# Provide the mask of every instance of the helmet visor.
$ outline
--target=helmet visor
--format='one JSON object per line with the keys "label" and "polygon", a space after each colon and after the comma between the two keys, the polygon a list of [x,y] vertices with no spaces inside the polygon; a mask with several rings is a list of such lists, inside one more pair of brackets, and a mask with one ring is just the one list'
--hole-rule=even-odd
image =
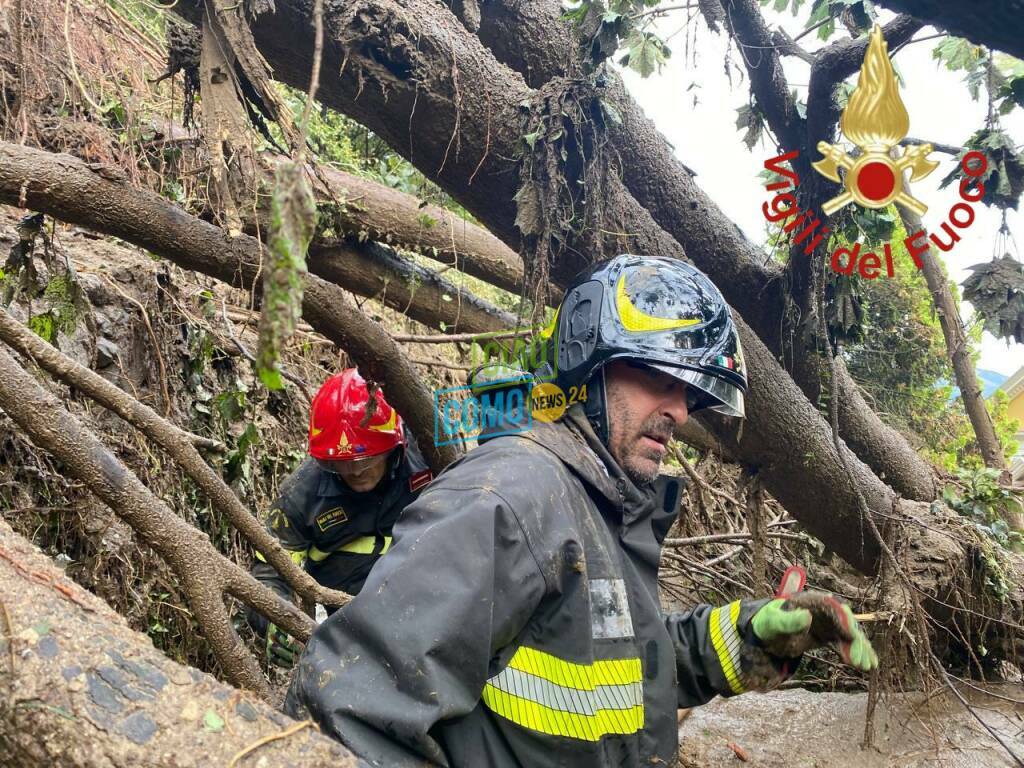
{"label": "helmet visor", "polygon": [[646,364],[653,368],[668,374],[686,383],[691,392],[696,394],[695,407],[688,409],[692,412],[707,409],[729,416],[741,418],[745,416],[743,391],[732,383],[722,378],[690,369],[652,362]]}
{"label": "helmet visor", "polygon": [[387,461],[390,456],[391,451],[380,454],[343,459],[326,459],[316,458],[315,460],[320,467],[326,471],[343,476],[350,476],[360,474],[370,468]]}

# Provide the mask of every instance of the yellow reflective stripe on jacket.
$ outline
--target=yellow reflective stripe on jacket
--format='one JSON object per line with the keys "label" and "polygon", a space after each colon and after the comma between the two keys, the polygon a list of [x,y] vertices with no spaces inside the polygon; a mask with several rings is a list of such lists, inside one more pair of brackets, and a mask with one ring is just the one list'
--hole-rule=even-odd
{"label": "yellow reflective stripe on jacket", "polygon": [[610,734],[631,734],[641,729],[644,723],[642,667],[639,659],[601,660],[588,665],[572,663],[535,649],[520,647],[504,670],[488,680],[482,693],[483,704],[494,713],[522,727],[545,734],[594,741]]}
{"label": "yellow reflective stripe on jacket", "polygon": [[507,667],[529,673],[558,685],[585,690],[592,690],[599,685],[621,685],[643,680],[641,663],[638,658],[615,660],[599,660],[588,666],[565,661],[547,653],[524,646],[519,648],[509,663]]}
{"label": "yellow reflective stripe on jacket", "polygon": [[[331,552],[325,552],[314,546],[309,549],[309,558],[315,562],[321,562],[334,552],[347,552],[357,554],[376,554],[377,536],[363,536],[347,542]],[[384,536],[383,546],[379,554],[385,554],[391,546],[392,536]]]}
{"label": "yellow reflective stripe on jacket", "polygon": [[[296,550],[298,551],[285,550],[296,565],[301,566],[307,556],[308,550]],[[260,551],[254,551],[256,559],[264,563],[268,563],[265,557]]]}
{"label": "yellow reflective stripe on jacket", "polygon": [[738,694],[742,693],[746,690],[740,682],[741,666],[740,655],[741,641],[736,626],[740,611],[740,602],[736,601],[725,607],[717,607],[712,610],[709,620],[709,629],[712,643],[717,655],[724,675],[733,693]]}

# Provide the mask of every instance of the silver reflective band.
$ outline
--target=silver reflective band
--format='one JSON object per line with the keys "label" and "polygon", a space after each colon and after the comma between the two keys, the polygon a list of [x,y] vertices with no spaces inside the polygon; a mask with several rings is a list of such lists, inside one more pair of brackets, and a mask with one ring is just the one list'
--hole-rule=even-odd
{"label": "silver reflective band", "polygon": [[603,710],[626,710],[643,705],[642,685],[638,682],[621,685],[596,685],[592,691],[566,687],[516,669],[508,668],[487,681],[490,685],[509,694],[559,711],[592,716]]}

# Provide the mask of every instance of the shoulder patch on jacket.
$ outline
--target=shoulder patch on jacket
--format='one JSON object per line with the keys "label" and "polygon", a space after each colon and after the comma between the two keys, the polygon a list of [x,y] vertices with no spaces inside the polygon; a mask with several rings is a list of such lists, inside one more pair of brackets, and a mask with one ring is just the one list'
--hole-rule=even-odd
{"label": "shoulder patch on jacket", "polygon": [[409,479],[409,490],[413,492],[417,491],[433,480],[433,474],[430,469],[426,469],[412,474]]}
{"label": "shoulder patch on jacket", "polygon": [[321,514],[316,517],[316,523],[321,532],[324,532],[331,527],[347,522],[349,519],[345,510],[341,507],[337,507]]}
{"label": "shoulder patch on jacket", "polygon": [[290,524],[286,513],[279,507],[275,507],[270,510],[267,518],[269,526],[272,530],[277,531],[284,529],[290,528]]}

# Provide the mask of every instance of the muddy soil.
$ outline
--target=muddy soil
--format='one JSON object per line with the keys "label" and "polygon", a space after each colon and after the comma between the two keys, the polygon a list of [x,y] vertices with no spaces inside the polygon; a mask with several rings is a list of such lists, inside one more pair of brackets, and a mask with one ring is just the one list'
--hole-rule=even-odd
{"label": "muddy soil", "polygon": [[[680,726],[680,768],[710,768],[746,764],[763,768],[872,768],[941,766],[945,768],[1001,768],[1018,765],[947,690],[929,699],[922,694],[897,695],[879,703],[875,713],[873,745],[863,748],[867,694],[817,693],[796,689],[716,700],[703,707],[690,710]],[[1024,759],[1024,685],[989,686],[989,690],[1022,703],[1015,703],[966,689],[962,691],[977,713]],[[730,744],[742,751],[745,761]]]}

